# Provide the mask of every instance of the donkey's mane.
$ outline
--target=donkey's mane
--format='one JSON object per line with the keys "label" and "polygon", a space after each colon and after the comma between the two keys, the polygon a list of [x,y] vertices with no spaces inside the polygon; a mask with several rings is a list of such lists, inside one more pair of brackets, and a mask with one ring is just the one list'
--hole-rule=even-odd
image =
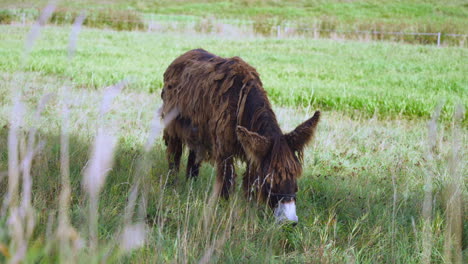
{"label": "donkey's mane", "polygon": [[[267,158],[270,158],[270,166],[274,166],[277,172],[279,173],[280,177],[274,177],[277,182],[284,180],[282,177],[295,176],[301,175],[302,167],[299,161],[303,158],[301,152],[296,153],[300,156],[296,159],[294,154],[287,143],[278,124],[275,113],[274,113],[260,81],[258,81],[250,88],[244,107],[242,120],[248,120],[250,121],[243,124],[248,130],[255,132],[270,139],[271,145],[271,155]],[[251,160],[248,161],[253,165]]]}

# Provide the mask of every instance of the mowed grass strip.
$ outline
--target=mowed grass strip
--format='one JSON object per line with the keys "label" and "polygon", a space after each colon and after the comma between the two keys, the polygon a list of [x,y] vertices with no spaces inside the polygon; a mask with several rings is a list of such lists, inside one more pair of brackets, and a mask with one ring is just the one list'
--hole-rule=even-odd
{"label": "mowed grass strip", "polygon": [[[31,52],[24,70],[42,73],[72,80],[75,86],[85,89],[95,89],[113,84],[127,78],[131,83],[129,89],[140,92],[159,93],[163,83],[162,75],[169,64],[179,55],[191,49],[202,48],[224,57],[239,56],[256,68],[260,75],[271,100],[276,104],[286,106],[310,106],[327,110],[342,111],[350,115],[358,113],[369,116],[390,117],[402,116],[428,118],[437,104],[443,101],[445,105],[442,113],[443,119],[449,119],[453,114],[455,105],[460,103],[468,108],[468,49],[451,47],[444,48],[386,43],[337,42],[331,40],[248,38],[240,40],[236,38],[221,38],[207,35],[157,34],[137,32],[120,32],[85,29],[80,34],[76,56],[69,68],[67,56],[67,48],[70,28],[66,27],[47,27]],[[19,69],[28,28],[3,26],[0,29],[0,71],[12,73]]]}

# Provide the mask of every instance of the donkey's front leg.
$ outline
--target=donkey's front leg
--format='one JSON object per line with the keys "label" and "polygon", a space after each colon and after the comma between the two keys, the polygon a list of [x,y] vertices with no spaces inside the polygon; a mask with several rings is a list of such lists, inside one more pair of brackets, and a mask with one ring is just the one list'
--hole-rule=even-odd
{"label": "donkey's front leg", "polygon": [[215,187],[215,192],[223,197],[223,198],[228,199],[233,185],[234,185],[235,181],[236,174],[235,173],[235,169],[233,164],[233,160],[232,156],[224,156],[216,159],[217,175]]}

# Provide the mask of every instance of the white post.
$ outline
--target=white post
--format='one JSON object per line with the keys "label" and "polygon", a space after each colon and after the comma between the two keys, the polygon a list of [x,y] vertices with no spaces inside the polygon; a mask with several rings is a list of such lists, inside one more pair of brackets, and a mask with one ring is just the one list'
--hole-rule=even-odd
{"label": "white post", "polygon": [[442,32],[438,32],[437,39],[437,46],[440,47],[441,33]]}
{"label": "white post", "polygon": [[281,27],[279,24],[277,27],[277,38],[280,38],[281,28]]}
{"label": "white post", "polygon": [[22,25],[25,26],[25,13],[22,13]]}

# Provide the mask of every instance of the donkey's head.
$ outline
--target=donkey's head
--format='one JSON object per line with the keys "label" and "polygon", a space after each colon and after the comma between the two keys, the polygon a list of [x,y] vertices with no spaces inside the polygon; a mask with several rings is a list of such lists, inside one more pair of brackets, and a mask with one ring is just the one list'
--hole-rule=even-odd
{"label": "donkey's head", "polygon": [[288,220],[297,222],[298,218],[296,214],[296,192],[298,191],[297,182],[298,177],[302,174],[302,156],[303,150],[307,143],[313,138],[320,116],[320,112],[316,111],[313,117],[303,123],[289,133],[269,138],[248,130],[241,126],[236,127],[237,136],[248,158],[250,171],[248,172],[251,186],[261,199],[267,202],[275,210],[274,213],[278,221]]}

